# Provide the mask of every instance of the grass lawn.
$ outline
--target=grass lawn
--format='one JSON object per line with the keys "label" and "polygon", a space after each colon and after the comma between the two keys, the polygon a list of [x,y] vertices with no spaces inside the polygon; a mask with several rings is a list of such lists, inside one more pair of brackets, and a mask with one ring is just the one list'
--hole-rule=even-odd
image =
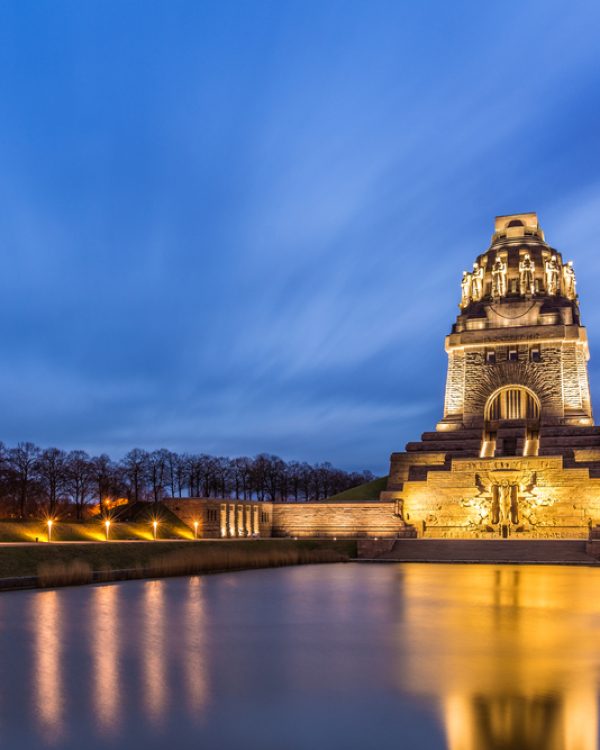
{"label": "grass lawn", "polygon": [[253,551],[265,553],[275,551],[299,549],[308,551],[317,550],[331,550],[348,557],[356,557],[356,542],[349,540],[340,541],[318,540],[265,540],[200,541],[194,542],[170,541],[129,543],[107,542],[80,544],[41,543],[37,545],[19,545],[0,547],[0,577],[37,576],[39,565],[51,563],[62,563],[69,564],[78,561],[88,564],[93,571],[130,569],[141,566],[146,567],[159,558],[178,551],[193,549],[196,555],[214,556],[217,551],[243,551],[251,555]]}
{"label": "grass lawn", "polygon": [[[80,522],[53,522],[52,529],[52,542],[69,541],[106,542],[106,529],[104,523],[100,520]],[[0,542],[33,542],[37,541],[48,542],[48,527],[45,521],[2,521],[0,525]],[[153,530],[150,522],[119,522],[110,523],[109,535],[111,540],[138,540],[153,541]],[[171,514],[172,517],[162,517],[157,528],[157,537],[166,539],[193,540],[193,531]]]}
{"label": "grass lawn", "polygon": [[388,477],[384,476],[367,483],[352,488],[336,495],[327,498],[327,501],[352,501],[356,502],[365,501],[375,501],[379,500],[380,492],[386,489]]}

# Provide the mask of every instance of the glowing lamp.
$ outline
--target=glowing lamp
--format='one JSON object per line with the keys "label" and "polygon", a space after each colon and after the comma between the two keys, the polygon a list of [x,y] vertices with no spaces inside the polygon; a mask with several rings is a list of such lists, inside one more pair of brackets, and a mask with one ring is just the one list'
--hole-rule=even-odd
{"label": "glowing lamp", "polygon": [[157,532],[158,522],[159,521],[155,520],[152,522],[153,530],[153,537],[156,542],[157,536]]}
{"label": "glowing lamp", "polygon": [[198,537],[198,526],[199,524],[197,520],[195,520],[193,526],[194,524],[194,538],[197,539]]}
{"label": "glowing lamp", "polygon": [[106,538],[107,542],[109,540],[109,536],[110,526],[111,523],[110,520],[106,520],[105,522]]}
{"label": "glowing lamp", "polygon": [[52,542],[52,531],[53,521],[52,519],[48,519],[47,523],[48,531],[48,542]]}

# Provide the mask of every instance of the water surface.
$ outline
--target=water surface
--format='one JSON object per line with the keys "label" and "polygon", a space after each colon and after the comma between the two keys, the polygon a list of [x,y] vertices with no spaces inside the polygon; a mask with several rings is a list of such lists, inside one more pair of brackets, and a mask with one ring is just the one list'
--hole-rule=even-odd
{"label": "water surface", "polygon": [[600,666],[600,570],[569,567],[523,566],[341,564],[302,567],[35,592],[13,592],[0,595],[0,748],[32,748],[235,748],[273,750],[396,748],[439,750],[598,750],[598,701]]}

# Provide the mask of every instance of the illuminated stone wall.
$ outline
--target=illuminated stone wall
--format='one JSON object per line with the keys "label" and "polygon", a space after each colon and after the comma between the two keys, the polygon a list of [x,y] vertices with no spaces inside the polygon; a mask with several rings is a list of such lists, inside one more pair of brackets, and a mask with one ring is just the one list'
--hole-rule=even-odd
{"label": "illuminated stone wall", "polygon": [[405,525],[397,511],[397,504],[393,502],[354,502],[345,504],[340,502],[290,503],[253,502],[204,498],[183,498],[163,501],[165,505],[193,530],[197,521],[199,538],[271,537],[325,538],[396,537],[405,530]]}
{"label": "illuminated stone wall", "polygon": [[369,536],[386,537],[396,537],[404,528],[404,523],[397,514],[395,502],[378,502],[334,503],[321,502],[313,503],[273,503],[273,536],[310,537],[344,537],[353,538]]}
{"label": "illuminated stone wall", "polygon": [[589,468],[564,468],[563,457],[519,457],[498,459],[453,459],[450,471],[429,472],[426,481],[405,482],[402,489],[404,519],[415,527],[419,535],[428,538],[498,538],[499,531],[491,523],[491,483],[500,484],[504,481],[520,485],[517,501],[518,522],[511,524],[510,538],[587,538],[590,526],[600,522],[600,478],[591,478]]}

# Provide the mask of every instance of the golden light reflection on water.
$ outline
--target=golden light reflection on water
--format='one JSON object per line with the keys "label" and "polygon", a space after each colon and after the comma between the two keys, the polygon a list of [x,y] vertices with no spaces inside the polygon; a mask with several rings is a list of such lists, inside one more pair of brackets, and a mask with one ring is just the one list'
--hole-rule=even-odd
{"label": "golden light reflection on water", "polygon": [[36,713],[46,741],[52,744],[59,742],[64,733],[64,721],[62,659],[62,646],[63,642],[62,623],[59,595],[56,591],[39,592],[31,601],[33,609],[32,619],[35,624],[34,632],[35,698]]}
{"label": "golden light reflection on water", "polygon": [[103,731],[112,734],[116,732],[121,721],[120,710],[121,704],[119,662],[120,657],[119,620],[119,597],[122,590],[113,584],[95,588],[92,600],[92,619],[89,630],[93,660],[94,694],[97,720]]}
{"label": "golden light reflection on water", "polygon": [[402,568],[406,608],[400,626],[402,660],[399,675],[401,689],[437,699],[450,750],[597,750],[600,601],[594,591],[600,583],[597,570],[556,567],[526,566],[412,566]]}
{"label": "golden light reflection on water", "polygon": [[167,645],[165,641],[166,634],[165,581],[156,580],[144,583],[144,652],[142,657],[144,671],[144,684],[146,711],[149,720],[156,724],[160,724],[164,718],[167,706],[168,687],[166,677],[165,651]]}
{"label": "golden light reflection on water", "polygon": [[189,709],[192,715],[197,716],[201,713],[207,700],[207,680],[206,647],[204,636],[205,624],[204,620],[205,612],[203,601],[203,580],[199,577],[189,578],[189,584],[185,615],[184,648],[182,654],[184,660],[187,688],[186,695]]}

